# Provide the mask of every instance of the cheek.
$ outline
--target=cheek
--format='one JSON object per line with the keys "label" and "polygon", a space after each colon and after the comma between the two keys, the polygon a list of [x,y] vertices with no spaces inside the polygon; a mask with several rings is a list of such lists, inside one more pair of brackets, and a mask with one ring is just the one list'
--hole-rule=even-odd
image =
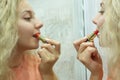
{"label": "cheek", "polygon": [[[20,22],[19,20],[18,27],[19,35],[18,46],[23,47],[29,49],[38,47],[38,42],[35,42],[35,40],[37,39],[33,38],[34,28],[33,24],[31,23],[26,22],[21,20]],[[28,43],[29,43],[29,44],[28,45]]]}
{"label": "cheek", "polygon": [[18,29],[19,37],[21,37],[25,38],[26,37],[27,38],[33,34],[33,31],[34,29],[32,24],[23,20],[20,20],[18,23]]}
{"label": "cheek", "polygon": [[26,44],[24,43],[29,43],[33,35],[34,28],[32,24],[23,20],[20,20],[18,23],[18,27],[19,39],[20,43]]}
{"label": "cheek", "polygon": [[100,27],[104,24],[105,20],[103,16],[99,18],[99,27]]}

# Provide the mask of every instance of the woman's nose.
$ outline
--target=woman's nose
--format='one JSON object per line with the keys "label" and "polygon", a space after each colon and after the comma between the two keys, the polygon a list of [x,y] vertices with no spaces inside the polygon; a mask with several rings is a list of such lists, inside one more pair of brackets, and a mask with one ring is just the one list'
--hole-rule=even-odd
{"label": "woman's nose", "polygon": [[98,24],[100,15],[99,13],[93,18],[92,22],[96,25]]}
{"label": "woman's nose", "polygon": [[39,29],[42,27],[43,27],[43,23],[41,21],[37,21],[35,25],[36,28]]}
{"label": "woman's nose", "polygon": [[91,21],[95,24],[97,24],[97,22],[95,18]]}

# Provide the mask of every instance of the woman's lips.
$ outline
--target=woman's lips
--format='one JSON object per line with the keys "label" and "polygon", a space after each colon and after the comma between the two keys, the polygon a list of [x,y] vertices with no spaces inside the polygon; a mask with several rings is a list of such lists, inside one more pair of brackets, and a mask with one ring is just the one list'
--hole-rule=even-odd
{"label": "woman's lips", "polygon": [[33,34],[33,37],[38,39],[40,35],[40,32],[36,32],[38,33]]}

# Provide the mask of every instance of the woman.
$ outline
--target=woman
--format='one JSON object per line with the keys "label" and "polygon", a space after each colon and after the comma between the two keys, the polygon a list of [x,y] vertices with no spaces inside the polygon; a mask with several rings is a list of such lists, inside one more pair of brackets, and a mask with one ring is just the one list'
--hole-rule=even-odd
{"label": "woman", "polygon": [[45,39],[47,40],[47,44],[43,44],[40,50],[39,48],[37,52],[35,49],[37,49],[39,46],[39,41],[37,38],[33,37],[34,34],[39,33],[40,33],[40,28],[44,25],[37,19],[36,19],[35,15],[31,7],[28,3],[27,0],[1,0],[0,3],[0,45],[0,80],[43,80],[41,79],[48,80],[57,80],[57,79],[52,69],[59,56],[60,52],[60,46],[59,42],[49,39]]}
{"label": "woman", "polygon": [[[93,20],[93,23],[97,25],[97,29],[100,31],[99,40],[101,46],[107,48],[109,62],[108,63],[108,79],[106,80],[120,80],[120,63],[119,65],[120,59],[120,50],[119,52],[120,46],[120,15],[120,0],[103,0],[101,4],[101,9],[98,14]],[[91,73],[90,80],[102,80],[103,75],[102,62],[101,58],[96,47],[94,46],[94,42],[86,42],[87,38],[88,37],[85,37],[80,40],[75,41],[74,44],[75,47],[78,53],[77,58],[89,69]]]}

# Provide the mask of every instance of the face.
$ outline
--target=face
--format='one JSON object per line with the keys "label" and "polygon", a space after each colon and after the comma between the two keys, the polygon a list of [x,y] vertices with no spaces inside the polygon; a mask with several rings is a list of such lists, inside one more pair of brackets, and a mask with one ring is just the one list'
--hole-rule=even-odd
{"label": "face", "polygon": [[39,44],[39,43],[38,39],[37,39],[32,36],[36,33],[40,32],[40,29],[43,25],[40,21],[35,18],[35,15],[32,9],[29,4],[28,4],[26,0],[22,0],[20,4],[19,3],[18,11],[18,15],[19,13],[18,18],[18,30],[19,36],[18,43],[18,47],[21,49],[27,50],[32,49],[38,48]]}
{"label": "face", "polygon": [[[105,22],[104,13],[104,2],[103,0],[100,4],[101,9],[100,10],[98,14],[97,14],[93,20],[93,22],[97,27],[98,30],[100,30],[100,26],[101,28],[104,22]],[[100,36],[100,32],[98,35],[99,41],[99,45],[103,47],[104,45],[103,46]]]}
{"label": "face", "polygon": [[97,14],[93,20],[93,22],[97,27],[99,31],[100,28],[103,24],[105,20],[104,17],[104,5],[103,0],[100,4],[101,9],[100,10],[98,14]]}

